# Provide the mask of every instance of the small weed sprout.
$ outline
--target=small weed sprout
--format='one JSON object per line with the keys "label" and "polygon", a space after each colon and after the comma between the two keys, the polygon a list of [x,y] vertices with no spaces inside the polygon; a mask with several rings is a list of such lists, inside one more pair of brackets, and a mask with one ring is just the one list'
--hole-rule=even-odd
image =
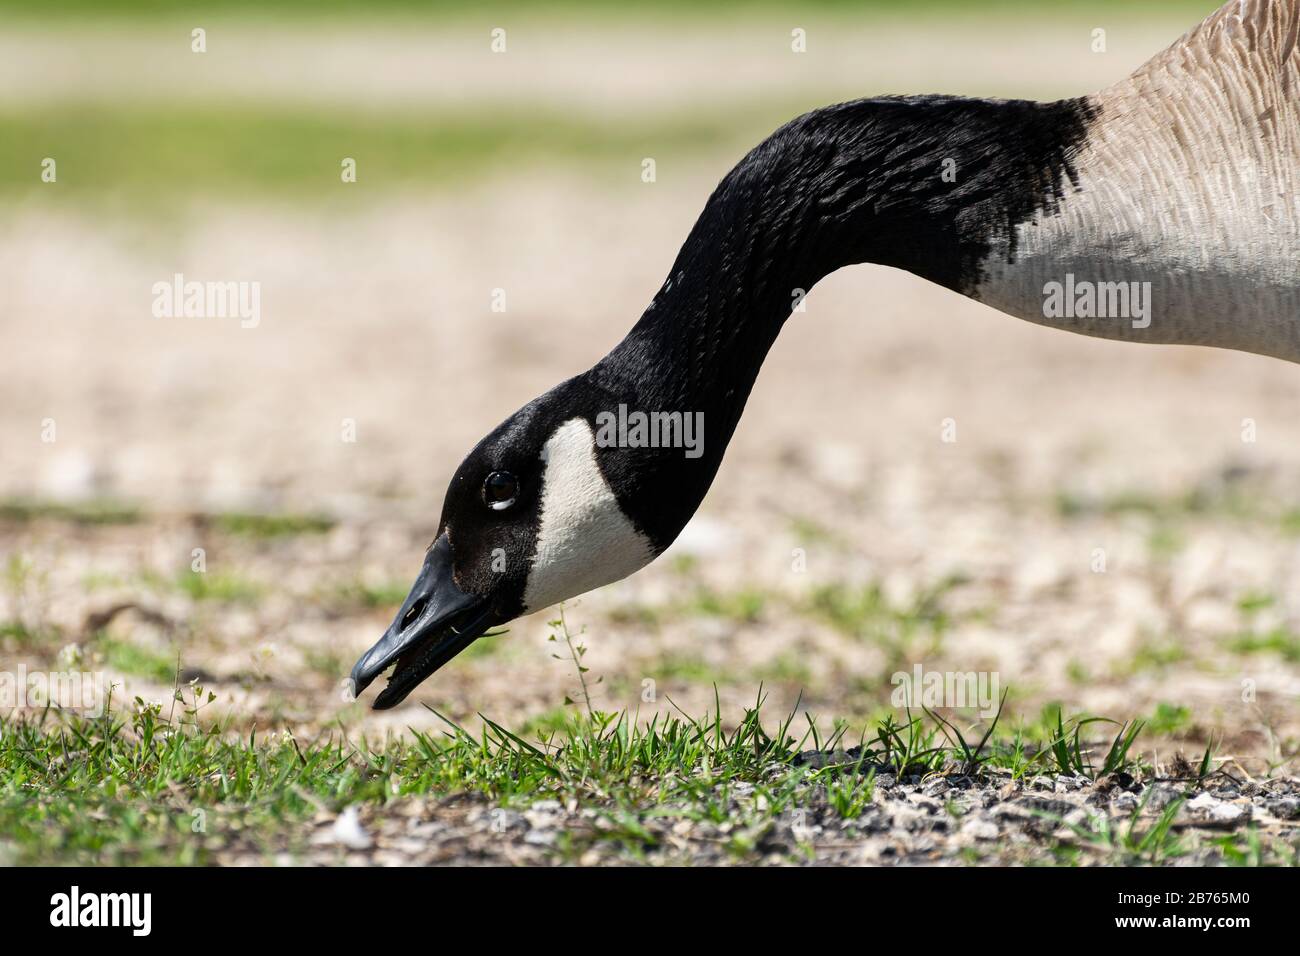
{"label": "small weed sprout", "polygon": [[198,678],[194,678],[183,687],[177,685],[173,694],[173,711],[175,703],[180,703],[183,707],[179,722],[179,726],[183,728],[187,726],[196,731],[200,730],[199,715],[202,710],[215,702],[217,696],[214,692],[207,690],[198,683]]}
{"label": "small weed sprout", "polygon": [[[1057,726],[1055,735],[1044,751],[1054,760],[1056,772],[1093,779],[1112,773],[1125,771],[1136,765],[1130,757],[1130,752],[1145,723],[1140,720],[1121,723],[1101,717],[1075,717],[1066,722],[1058,708],[1056,715]],[[1119,724],[1119,729],[1106,754],[1100,769],[1093,767],[1090,749],[1083,744],[1081,737],[1084,727],[1096,723]]]}
{"label": "small weed sprout", "polygon": [[844,820],[858,819],[874,800],[876,779],[876,769],[872,766],[863,776],[862,770],[868,754],[864,751],[853,765],[846,767],[828,767],[813,775],[813,780],[824,774],[830,773],[826,783],[826,795],[829,806]]}
{"label": "small weed sprout", "polygon": [[1185,801],[1184,797],[1176,798],[1167,805],[1156,820],[1147,826],[1141,826],[1142,816],[1155,790],[1150,787],[1122,826],[1118,826],[1106,815],[1089,813],[1086,825],[1066,822],[1059,816],[1038,812],[1039,816],[1065,826],[1087,846],[1104,853],[1118,863],[1142,862],[1155,865],[1186,854],[1188,850],[1187,844],[1173,833],[1173,824]]}
{"label": "small weed sprout", "polygon": [[[597,713],[593,707],[587,675],[591,669],[581,663],[587,651],[586,645],[580,642],[585,630],[584,626],[576,637],[569,631],[562,604],[559,609],[559,617],[547,623],[553,630],[547,638],[548,642],[557,642],[562,635],[568,651],[567,659],[571,661],[577,674],[582,702],[590,719],[595,720]],[[566,694],[563,701],[565,706],[575,705],[576,701]],[[566,660],[564,656],[553,654],[555,660]],[[591,683],[599,684],[603,681],[603,677],[598,677]]]}
{"label": "small weed sprout", "polygon": [[935,746],[938,735],[937,729],[924,730],[921,719],[912,717],[909,709],[907,724],[897,724],[891,715],[887,715],[879,726],[876,741],[881,745],[881,760],[890,766],[897,777],[901,778],[912,775],[923,776],[942,767],[946,752],[943,747]]}
{"label": "small weed sprout", "polygon": [[925,713],[938,724],[950,744],[960,748],[962,773],[966,775],[976,774],[984,762],[990,758],[984,755],[985,748],[996,729],[1007,699],[1009,689],[1004,691],[997,711],[987,730],[975,747],[969,746],[963,734],[953,723],[925,707]]}

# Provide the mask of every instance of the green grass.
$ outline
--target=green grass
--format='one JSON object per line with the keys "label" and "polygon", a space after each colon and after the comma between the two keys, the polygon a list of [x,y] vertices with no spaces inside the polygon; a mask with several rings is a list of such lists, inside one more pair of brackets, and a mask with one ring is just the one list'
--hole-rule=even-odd
{"label": "green grass", "polygon": [[644,661],[638,668],[660,682],[676,681],[687,682],[708,682],[717,678],[716,670],[712,667],[700,656],[686,653],[665,653]]}
{"label": "green grass", "polygon": [[963,583],[963,578],[953,576],[938,582],[922,590],[909,601],[898,603],[890,600],[878,584],[854,585],[838,582],[816,588],[798,609],[810,617],[821,620],[853,639],[880,647],[886,655],[881,676],[885,678],[919,656],[933,656],[939,652],[943,639],[954,620],[944,606],[944,597]]}
{"label": "green grass", "polygon": [[212,601],[251,604],[264,594],[262,587],[235,574],[226,572],[195,572],[187,570],[180,572],[175,579],[178,589],[196,601]]}
{"label": "green grass", "polygon": [[89,526],[135,524],[144,519],[141,511],[132,505],[108,500],[90,500],[82,502],[59,502],[22,498],[7,498],[0,501],[0,521],[24,524],[42,520],[57,521]]}
{"label": "green grass", "polygon": [[[1130,866],[1141,864],[1159,865],[1186,855],[1190,850],[1189,841],[1177,834],[1172,826],[1185,801],[1181,798],[1171,801],[1153,821],[1145,817],[1143,813],[1153,791],[1149,791],[1127,820],[1117,824],[1103,814],[1089,814],[1084,823],[1067,825],[1081,842],[1101,852],[1111,865]],[[1044,814],[1048,818],[1060,822],[1060,818]]]}
{"label": "green grass", "polygon": [[1278,628],[1259,634],[1241,634],[1228,641],[1228,649],[1241,654],[1276,654],[1289,663],[1300,663],[1300,637],[1286,628]]}
{"label": "green grass", "polygon": [[1162,701],[1157,704],[1155,712],[1147,721],[1147,725],[1153,734],[1160,736],[1172,736],[1180,733],[1188,729],[1192,721],[1192,716],[1190,708],[1184,705],[1177,705]]}
{"label": "green grass", "polygon": [[48,585],[48,573],[37,569],[31,560],[20,552],[13,552],[5,562],[0,577],[11,618],[7,620],[0,620],[0,641],[11,641],[20,645],[35,645],[58,637],[58,631],[45,620],[45,596]]}
{"label": "green grass", "polygon": [[[429,107],[408,110],[310,107],[264,100],[136,105],[98,100],[92,87],[85,101],[0,109],[0,197],[51,204],[104,202],[112,208],[179,215],[178,207],[198,198],[225,202],[277,200],[316,203],[325,214],[383,192],[463,188],[467,183],[548,163],[561,163],[638,184],[642,157],[658,158],[661,177],[673,175],[675,164],[693,157],[719,155],[731,160],[789,118],[823,103],[767,95],[659,115],[633,109],[586,119],[562,108],[528,106]],[[377,15],[424,16],[436,22],[462,17],[486,31],[498,8],[508,24],[538,17],[534,4],[516,0],[488,7],[445,0],[285,2],[177,0],[124,0],[107,5],[91,0],[57,0],[39,5],[36,21],[94,15],[179,22],[178,29],[228,13],[280,17],[295,24],[323,13],[363,18],[372,27]],[[680,26],[734,15],[684,0],[663,0],[630,6],[606,0],[568,0],[558,12],[549,6],[543,19],[576,20],[589,30],[594,13],[608,12],[622,19],[652,13]],[[1021,0],[974,4],[960,0],[933,0],[902,13],[911,22],[927,15],[950,18],[959,10],[985,21],[1009,20],[1026,8],[1041,17],[1044,7]],[[901,15],[888,0],[817,0],[803,8],[809,12],[848,21]],[[766,9],[774,32],[787,33],[792,10],[776,0],[738,0],[727,7]],[[1211,0],[1187,0],[1181,17],[1163,3],[1149,7],[1185,26],[1214,7]],[[1059,0],[1050,10],[1097,13],[1099,0]],[[357,160],[358,182],[346,185],[340,181],[340,163],[346,156]],[[0,0],[0,10],[34,19],[30,3]],[[41,161],[48,156],[59,164],[56,184],[40,181]],[[1115,11],[1132,12],[1132,2],[1112,0]]]}
{"label": "green grass", "polygon": [[769,660],[758,664],[750,669],[750,677],[764,684],[776,683],[796,686],[807,690],[814,681],[812,669],[805,658],[805,654],[799,650],[793,649],[784,652]]}
{"label": "green grass", "polygon": [[1237,605],[1242,621],[1240,631],[1226,640],[1226,647],[1235,653],[1249,655],[1267,653],[1276,654],[1289,663],[1300,662],[1300,637],[1285,625],[1266,629],[1260,627],[1257,620],[1258,613],[1277,605],[1276,596],[1265,592],[1247,591],[1238,598]]}
{"label": "green grass", "polygon": [[103,654],[105,663],[112,668],[126,674],[145,678],[163,684],[172,684],[177,672],[177,657],[173,654],[163,654],[131,642],[100,635],[95,642],[96,649]]}
{"label": "green grass", "polygon": [[228,534],[262,538],[274,538],[325,533],[334,527],[335,521],[331,516],[319,514],[225,512],[210,516],[209,520],[216,529]]}
{"label": "green grass", "polygon": [[1090,516],[1114,517],[1137,514],[1168,520],[1198,515],[1244,518],[1257,517],[1261,512],[1261,502],[1247,489],[1229,485],[1222,488],[1193,487],[1179,493],[1160,495],[1143,490],[1122,490],[1099,496],[1086,496],[1067,491],[1059,491],[1055,499],[1055,507],[1059,516],[1066,519]]}
{"label": "green grass", "polygon": [[[566,113],[504,108],[465,110],[430,109],[406,113],[338,109],[327,113],[284,107],[160,106],[144,110],[106,104],[92,106],[64,105],[0,112],[0,191],[11,197],[59,203],[63,197],[136,200],[154,204],[205,196],[227,201],[267,198],[316,201],[329,210],[341,203],[359,202],[379,191],[458,188],[498,172],[518,173],[532,165],[553,161],[625,170],[628,183],[639,184],[641,158],[656,157],[660,176],[671,175],[673,159],[706,153],[723,144],[733,153],[757,140],[798,111],[760,102],[750,108],[656,119],[637,114],[587,121]],[[56,159],[58,178],[53,184],[39,181],[44,157]],[[341,161],[346,157],[357,160],[357,182],[341,183]]]}
{"label": "green grass", "polygon": [[[63,501],[33,498],[7,498],[0,500],[0,521],[26,525],[40,520],[85,526],[126,525],[140,524],[155,516],[136,504],[108,499],[90,499],[82,501]],[[334,518],[326,514],[285,512],[263,513],[231,511],[195,514],[196,520],[227,534],[263,538],[287,537],[328,532],[337,524]]]}
{"label": "green grass", "polygon": [[1291,536],[1300,535],[1300,509],[1277,492],[1249,475],[1229,481],[1190,487],[1182,491],[1163,495],[1141,490],[1124,490],[1102,495],[1085,495],[1066,490],[1058,491],[1051,502],[1057,517],[1070,520],[1140,516],[1151,520],[1148,547],[1154,557],[1168,557],[1182,548],[1187,524],[1197,520],[1225,520],[1240,524],[1255,525]]}
{"label": "green grass", "polygon": [[[808,595],[798,597],[747,587],[720,590],[694,578],[694,561],[683,561],[674,569],[682,579],[684,593],[681,599],[665,604],[627,604],[613,609],[612,622],[659,630],[698,617],[713,618],[741,625],[753,624],[777,613],[787,612],[825,624],[861,642],[879,647],[886,653],[882,673],[854,681],[863,693],[876,694],[889,686],[889,676],[918,657],[936,653],[955,618],[944,606],[947,595],[966,581],[960,576],[951,576],[928,585],[907,601],[891,601],[878,583],[850,583],[838,581],[818,587]],[[798,685],[812,691],[813,671],[802,658],[802,651],[797,646],[775,658],[755,663],[744,671],[741,680]],[[639,663],[641,670],[659,680],[675,679],[707,683],[721,677],[700,655],[687,652],[648,657]]]}
{"label": "green grass", "polygon": [[941,581],[917,594],[912,600],[904,604],[895,604],[888,599],[879,585],[853,586],[838,582],[820,587],[813,592],[807,603],[807,611],[823,618],[845,634],[866,639],[890,639],[906,644],[921,631],[940,636],[951,624],[951,618],[942,605],[942,600],[949,592],[964,582],[961,578],[953,577]]}
{"label": "green grass", "polygon": [[[682,714],[639,722],[634,716],[567,707],[542,716],[515,732],[485,718],[477,733],[444,718],[443,733],[412,731],[408,738],[357,742],[336,731],[303,741],[200,725],[199,714],[214,698],[194,686],[181,688],[173,705],[144,704],[91,719],[53,713],[26,722],[0,717],[0,853],[21,862],[212,863],[231,850],[264,855],[305,852],[312,816],[350,806],[463,794],[508,808],[551,797],[593,808],[611,825],[589,839],[619,840],[634,858],[655,846],[646,822],[663,816],[730,824],[729,853],[751,859],[778,818],[801,806],[824,805],[845,821],[858,818],[872,805],[881,772],[900,775],[1017,773],[1142,771],[1130,754],[1139,726],[1122,727],[1113,744],[1088,746],[1079,734],[1097,718],[1058,719],[1055,732],[1030,744],[1021,730],[995,733],[996,722],[971,735],[939,715],[882,721],[849,752],[848,726],[840,724],[825,734],[811,717],[799,732],[793,714],[774,722],[763,717],[760,702],[729,727],[716,711],[695,719]],[[812,770],[795,759],[809,749],[846,757]],[[132,670],[175,668],[159,656],[138,656],[127,662]],[[107,650],[117,660],[144,652],[116,643]],[[1127,831],[1119,837],[1152,848],[1146,838]],[[812,845],[790,848],[794,858],[816,852]],[[557,853],[581,853],[581,845],[569,843]],[[1115,835],[1102,832],[1089,839],[1112,840]]]}
{"label": "green grass", "polygon": [[1127,772],[1138,766],[1131,756],[1133,746],[1144,725],[1143,721],[1117,723],[1118,729],[1100,765],[1095,765],[1092,759],[1092,749],[1083,743],[1083,732],[1091,724],[1116,724],[1117,722],[1097,717],[1077,717],[1067,722],[1058,710],[1056,730],[1047,748],[1051,758],[1050,764],[1056,772],[1093,779],[1112,773]]}
{"label": "green grass", "polygon": [[729,591],[719,591],[701,586],[685,610],[689,613],[722,618],[740,623],[752,623],[759,620],[768,601],[768,593],[758,588],[745,588]]}
{"label": "green grass", "polygon": [[341,584],[334,588],[330,596],[331,602],[347,607],[359,607],[369,609],[385,609],[396,610],[402,603],[409,591],[411,585],[393,581],[374,584],[360,579]]}
{"label": "green grass", "polygon": [[[293,851],[298,828],[323,804],[335,809],[359,802],[381,803],[398,797],[470,792],[506,804],[516,800],[561,794],[595,800],[615,808],[651,797],[704,796],[706,789],[741,782],[762,784],[772,764],[788,764],[797,751],[787,723],[768,733],[753,710],[730,732],[717,719],[657,721],[639,728],[622,715],[567,716],[551,722],[532,743],[488,720],[480,736],[449,723],[446,735],[415,733],[411,742],[389,741],[377,747],[349,744],[338,734],[308,743],[199,729],[195,721],[167,722],[160,710],[143,705],[126,719],[109,715],[92,721],[66,717],[53,727],[0,719],[0,841],[15,845],[19,860],[201,863],[233,838]],[[194,808],[204,809],[210,825],[198,835],[192,829]]]}
{"label": "green grass", "polygon": [[796,514],[788,519],[790,533],[796,537],[802,544],[819,545],[826,545],[841,549],[849,546],[851,542],[846,542],[837,532],[814,518]]}
{"label": "green grass", "polygon": [[[730,683],[754,683],[784,685],[807,692],[814,689],[812,670],[797,651],[788,651],[773,658],[756,663],[738,672],[725,673],[700,655],[688,652],[668,652],[639,659],[632,670],[663,684],[674,682],[685,684],[708,684],[725,679]],[[628,681],[623,681],[614,689],[620,693],[640,692]]]}
{"label": "green grass", "polygon": [[1126,678],[1149,671],[1161,671],[1173,665],[1187,661],[1188,653],[1185,647],[1176,638],[1167,636],[1162,638],[1146,637],[1127,660],[1113,662],[1110,668],[1113,675],[1118,678]]}
{"label": "green grass", "polygon": [[42,634],[33,631],[21,621],[0,621],[0,640],[10,639],[20,646],[36,644],[42,640]]}

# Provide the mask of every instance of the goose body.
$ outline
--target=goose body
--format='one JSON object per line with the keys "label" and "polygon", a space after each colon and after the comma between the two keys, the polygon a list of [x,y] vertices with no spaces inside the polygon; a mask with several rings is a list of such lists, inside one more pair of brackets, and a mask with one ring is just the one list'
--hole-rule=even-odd
{"label": "goose body", "polygon": [[[1012,249],[999,249],[986,263],[974,297],[1012,315],[1086,334],[1141,342],[1217,346],[1300,361],[1300,4],[1294,0],[1241,0],[1227,5],[1123,81],[1084,100],[1088,126],[1072,158],[1073,177],[1060,201],[1017,226]],[[1104,317],[1048,318],[1042,313],[1042,288],[1066,275],[1102,282],[1150,283],[1150,325]]]}
{"label": "goose body", "polygon": [[[530,402],[486,436],[461,463],[446,492],[439,530],[410,593],[386,634],[352,669],[357,693],[394,663],[394,675],[373,706],[391,707],[488,628],[626,576],[664,552],[694,513],[712,482],[764,358],[800,296],[831,271],[861,261],[897,266],[1019,318],[1083,334],[1131,341],[1216,346],[1300,361],[1300,0],[1234,0],[1126,79],[1095,95],[1050,103],[929,96],[862,100],[821,109],[792,120],[755,148],[720,182],[687,238],[665,282],[632,330],[598,364]],[[704,442],[690,455],[672,444],[607,438],[601,422],[622,408],[666,416],[699,416]]]}

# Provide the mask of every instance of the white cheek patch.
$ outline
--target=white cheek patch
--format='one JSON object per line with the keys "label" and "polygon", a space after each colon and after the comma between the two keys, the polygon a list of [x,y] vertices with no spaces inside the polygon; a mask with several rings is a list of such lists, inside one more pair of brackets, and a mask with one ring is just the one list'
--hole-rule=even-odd
{"label": "white cheek patch", "polygon": [[636,530],[620,509],[615,496],[597,465],[593,432],[585,419],[575,418],[559,426],[546,443],[537,546],[528,576],[523,599],[526,610],[537,610],[620,579],[647,565],[654,557],[650,540]]}

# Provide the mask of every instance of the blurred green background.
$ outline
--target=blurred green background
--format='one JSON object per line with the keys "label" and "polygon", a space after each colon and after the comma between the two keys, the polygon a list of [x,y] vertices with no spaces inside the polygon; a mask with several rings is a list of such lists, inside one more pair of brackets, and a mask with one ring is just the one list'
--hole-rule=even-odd
{"label": "blurred green background", "polygon": [[[364,190],[444,188],[524,162],[575,165],[596,176],[638,154],[681,159],[735,154],[793,115],[831,101],[890,92],[949,92],[1045,98],[1079,93],[1122,74],[1216,6],[1206,1],[1057,0],[1050,4],[1012,0],[928,0],[901,5],[883,0],[730,0],[707,4],[678,0],[466,3],[447,0],[174,0],[68,0],[39,4],[0,0],[0,195],[23,200],[146,206],[186,199],[319,198],[336,181],[340,155],[362,159]],[[39,161],[49,155],[59,161],[59,195],[40,189]],[[491,29],[507,30],[507,55],[495,57],[489,47]],[[789,48],[793,29],[806,30],[807,54],[795,57]],[[1092,29],[1109,31],[1105,56],[1090,49]],[[192,54],[190,30],[205,29],[207,53]]]}

